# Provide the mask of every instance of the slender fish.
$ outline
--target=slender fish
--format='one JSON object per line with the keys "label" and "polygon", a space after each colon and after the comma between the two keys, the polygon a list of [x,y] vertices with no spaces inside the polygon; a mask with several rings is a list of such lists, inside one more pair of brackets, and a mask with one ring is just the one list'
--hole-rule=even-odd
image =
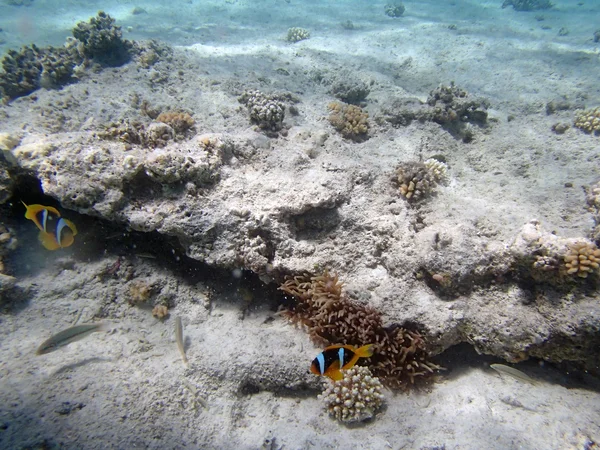
{"label": "slender fish", "polygon": [[490,367],[495,370],[502,375],[508,375],[518,380],[532,384],[535,384],[535,381],[523,372],[512,367],[501,364],[491,364]]}
{"label": "slender fish", "polygon": [[64,330],[52,336],[41,344],[35,353],[38,355],[47,354],[78,340],[82,339],[95,332],[108,331],[109,327],[109,323],[97,323],[93,324],[81,324]]}
{"label": "slender fish", "polygon": [[182,324],[181,317],[176,317],[175,322],[175,332],[177,345],[181,354],[184,364],[187,365],[188,361],[185,352],[183,337],[183,328]]}

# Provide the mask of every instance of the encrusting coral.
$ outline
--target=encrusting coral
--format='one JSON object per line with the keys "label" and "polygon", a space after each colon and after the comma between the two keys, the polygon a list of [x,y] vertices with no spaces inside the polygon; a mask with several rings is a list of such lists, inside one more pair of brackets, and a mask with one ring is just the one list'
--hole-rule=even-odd
{"label": "encrusting coral", "polygon": [[364,112],[360,107],[353,105],[347,105],[337,102],[332,102],[327,106],[331,113],[329,117],[329,121],[334,128],[341,133],[343,137],[357,142],[361,142],[367,139],[367,135],[369,128],[368,117],[368,113]]}
{"label": "encrusting coral", "polygon": [[342,380],[336,381],[326,381],[328,385],[324,392],[318,396],[325,404],[330,414],[342,422],[348,423],[364,421],[372,418],[383,403],[384,399],[382,392],[383,386],[377,377],[373,377],[371,372],[367,367],[355,366],[343,372],[344,376]]}
{"label": "encrusting coral", "polygon": [[440,367],[430,362],[425,340],[416,328],[393,325],[384,328],[381,314],[373,308],[350,300],[342,293],[342,284],[337,277],[326,272],[317,276],[306,275],[290,277],[280,286],[281,290],[293,297],[294,301],[283,313],[293,322],[303,326],[316,344],[325,346],[336,344],[353,345],[357,347],[372,343],[375,347],[374,355],[366,361],[373,374],[390,388],[405,389],[430,375],[434,374]]}
{"label": "encrusting coral", "polygon": [[588,110],[579,111],[576,115],[574,123],[575,127],[579,128],[588,133],[595,133],[596,135],[600,135],[600,109],[598,106],[597,108]]}

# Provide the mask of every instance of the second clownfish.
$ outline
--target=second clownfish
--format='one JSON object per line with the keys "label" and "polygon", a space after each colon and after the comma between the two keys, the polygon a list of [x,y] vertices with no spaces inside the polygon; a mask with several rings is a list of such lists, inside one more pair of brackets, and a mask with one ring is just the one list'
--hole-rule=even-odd
{"label": "second clownfish", "polygon": [[372,356],[374,349],[372,343],[359,348],[349,345],[333,345],[325,348],[313,361],[310,368],[311,372],[317,375],[323,375],[328,377],[335,381],[340,381],[343,377],[341,370],[345,370],[349,369],[355,365],[359,358],[367,358]]}
{"label": "second clownfish", "polygon": [[39,236],[39,240],[46,249],[51,250],[68,247],[73,244],[75,235],[77,235],[77,230],[74,224],[70,221],[61,217],[59,211],[55,208],[38,204],[32,205],[27,205],[22,202],[26,209],[25,217],[33,221],[40,231]]}

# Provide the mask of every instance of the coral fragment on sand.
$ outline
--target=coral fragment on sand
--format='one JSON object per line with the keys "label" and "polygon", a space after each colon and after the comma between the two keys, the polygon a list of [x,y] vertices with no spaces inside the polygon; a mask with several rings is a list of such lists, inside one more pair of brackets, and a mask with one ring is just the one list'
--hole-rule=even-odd
{"label": "coral fragment on sand", "polygon": [[130,284],[127,292],[128,300],[129,304],[134,305],[138,305],[147,302],[153,293],[153,289],[151,285],[147,282],[142,280],[138,280],[133,282]]}
{"label": "coral fragment on sand", "polygon": [[324,392],[318,396],[325,404],[331,416],[342,422],[348,423],[364,421],[373,418],[378,409],[382,406],[384,399],[384,395],[382,394],[383,386],[377,377],[374,377],[371,372],[367,367],[356,366],[343,372],[344,376],[342,380],[333,382],[327,381],[328,385]]}
{"label": "coral fragment on sand", "polygon": [[152,311],[152,315],[156,318],[160,320],[165,319],[168,315],[168,307],[164,305],[160,304],[155,306],[154,307]]}

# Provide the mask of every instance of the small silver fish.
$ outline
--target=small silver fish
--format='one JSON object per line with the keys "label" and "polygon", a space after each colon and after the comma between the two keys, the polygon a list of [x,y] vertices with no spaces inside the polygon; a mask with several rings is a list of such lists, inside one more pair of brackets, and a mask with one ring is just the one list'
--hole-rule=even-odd
{"label": "small silver fish", "polygon": [[519,370],[512,367],[501,364],[491,364],[490,367],[495,370],[502,375],[508,375],[514,378],[531,384],[535,384],[535,381],[527,375]]}
{"label": "small silver fish", "polygon": [[181,317],[176,317],[175,322],[175,332],[177,345],[181,354],[183,362],[187,367],[188,361],[185,352],[184,342],[183,337],[183,328],[182,324]]}
{"label": "small silver fish", "polygon": [[96,323],[94,324],[85,324],[77,325],[59,332],[43,342],[37,350],[35,355],[40,355],[49,353],[78,340],[82,339],[94,332],[108,331],[109,327],[109,323]]}

